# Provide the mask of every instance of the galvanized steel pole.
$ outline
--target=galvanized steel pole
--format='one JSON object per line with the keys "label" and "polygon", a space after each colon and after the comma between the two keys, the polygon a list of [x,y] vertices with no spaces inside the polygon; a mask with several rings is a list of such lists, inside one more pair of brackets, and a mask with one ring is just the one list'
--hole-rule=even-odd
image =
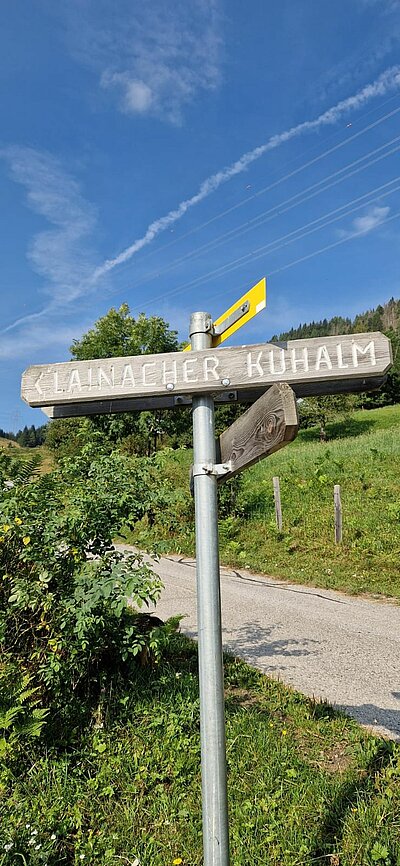
{"label": "galvanized steel pole", "polygon": [[[227,799],[224,699],[218,535],[217,478],[211,474],[195,474],[194,479],[198,629],[202,788],[203,836],[204,866],[229,866],[229,845]],[[214,423],[214,401],[212,396],[192,396],[194,466],[216,464]],[[191,348],[196,351],[212,347],[212,318],[207,312],[192,313],[190,324]]]}

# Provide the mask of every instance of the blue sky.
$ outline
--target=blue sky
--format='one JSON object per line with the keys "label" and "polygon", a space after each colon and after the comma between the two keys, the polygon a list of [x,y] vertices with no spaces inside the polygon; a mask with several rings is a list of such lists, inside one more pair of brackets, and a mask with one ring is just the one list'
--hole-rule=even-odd
{"label": "blue sky", "polygon": [[340,314],[350,316],[399,294],[400,180],[400,0],[282,0],[278,5],[260,0],[152,0],[152,4],[128,0],[14,1],[3,10],[0,32],[0,83],[2,128],[0,133],[1,269],[0,369],[2,386],[0,426],[7,430],[46,420],[40,411],[27,408],[19,396],[21,371],[31,364],[67,360],[69,345],[111,307],[127,301],[133,313],[161,314],[185,339],[190,311],[205,308],[216,316],[265,274],[268,280],[268,309],[238,334],[236,342],[256,342],[304,321]]}

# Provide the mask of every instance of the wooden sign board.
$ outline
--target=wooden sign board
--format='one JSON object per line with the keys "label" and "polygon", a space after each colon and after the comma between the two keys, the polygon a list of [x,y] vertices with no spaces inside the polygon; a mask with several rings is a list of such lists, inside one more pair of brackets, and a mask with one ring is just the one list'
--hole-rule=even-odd
{"label": "wooden sign board", "polygon": [[285,343],[263,343],[254,345],[183,353],[174,353],[68,362],[30,367],[22,376],[22,397],[30,406],[39,407],[143,398],[171,397],[206,393],[216,395],[227,390],[250,393],[266,389],[276,382],[284,381],[296,388],[296,384],[317,385],[344,380],[383,378],[392,363],[390,339],[378,332],[371,333],[289,341]]}
{"label": "wooden sign board", "polygon": [[245,413],[220,435],[217,445],[217,462],[223,464],[230,464],[231,470],[219,479],[222,481],[227,480],[241,471],[282,448],[296,437],[299,425],[295,393],[287,383],[276,383],[249,408]]}
{"label": "wooden sign board", "polygon": [[[190,407],[192,402],[191,395],[178,395],[174,396],[153,397],[72,403],[52,406],[41,407],[43,412],[50,418],[78,417],[138,411],[151,411]],[[295,383],[293,389],[297,397],[317,396],[344,393],[355,393],[374,390],[380,388],[388,377],[380,376],[325,381],[321,380]],[[251,404],[265,393],[265,388],[261,389],[220,391],[213,394],[216,404],[236,402]]]}

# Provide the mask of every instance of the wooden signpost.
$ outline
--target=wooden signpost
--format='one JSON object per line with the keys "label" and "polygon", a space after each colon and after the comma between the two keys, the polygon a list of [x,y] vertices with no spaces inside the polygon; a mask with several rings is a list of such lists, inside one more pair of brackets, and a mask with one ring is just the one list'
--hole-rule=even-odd
{"label": "wooden signpost", "polygon": [[198,394],[218,395],[236,391],[236,398],[246,403],[276,382],[286,382],[303,393],[309,386],[309,393],[325,393],[331,387],[335,394],[340,389],[340,382],[357,384],[359,380],[365,390],[369,380],[382,382],[392,362],[390,339],[378,332],[373,333],[290,341],[280,344],[267,343],[219,349],[192,350],[190,354],[180,352],[85,361],[72,361],[49,365],[31,366],[22,376],[22,397],[32,407],[64,406],[104,402],[112,412],[112,402],[138,400],[148,408],[157,407],[157,399],[173,398],[169,405],[180,405],[173,399]]}
{"label": "wooden signpost", "polygon": [[[195,500],[200,702],[204,866],[229,866],[229,858],[220,587],[218,540],[217,481],[229,478],[295,439],[298,427],[296,396],[363,390],[381,385],[392,362],[390,341],[379,332],[215,349],[223,340],[265,307],[265,281],[261,281],[213,323],[210,313],[193,313],[190,321],[191,351],[32,366],[22,376],[22,397],[30,406],[41,407],[50,417],[61,417],[171,408],[193,404],[193,487]],[[235,400],[254,404],[215,441],[214,428],[214,402]]]}

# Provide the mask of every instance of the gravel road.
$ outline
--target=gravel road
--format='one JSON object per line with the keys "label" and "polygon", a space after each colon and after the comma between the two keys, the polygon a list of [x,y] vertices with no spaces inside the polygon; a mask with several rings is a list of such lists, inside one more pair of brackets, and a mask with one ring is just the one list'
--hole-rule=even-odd
{"label": "gravel road", "polygon": [[[221,568],[223,639],[225,648],[271,676],[278,678],[307,695],[325,699],[344,710],[359,722],[372,728],[377,732],[400,741],[400,605],[371,601],[332,591],[287,583],[261,575]],[[157,605],[157,615],[164,619],[175,614],[186,614],[180,629],[191,637],[197,637],[195,561],[178,557],[168,557],[153,565],[162,578],[165,588]]]}

